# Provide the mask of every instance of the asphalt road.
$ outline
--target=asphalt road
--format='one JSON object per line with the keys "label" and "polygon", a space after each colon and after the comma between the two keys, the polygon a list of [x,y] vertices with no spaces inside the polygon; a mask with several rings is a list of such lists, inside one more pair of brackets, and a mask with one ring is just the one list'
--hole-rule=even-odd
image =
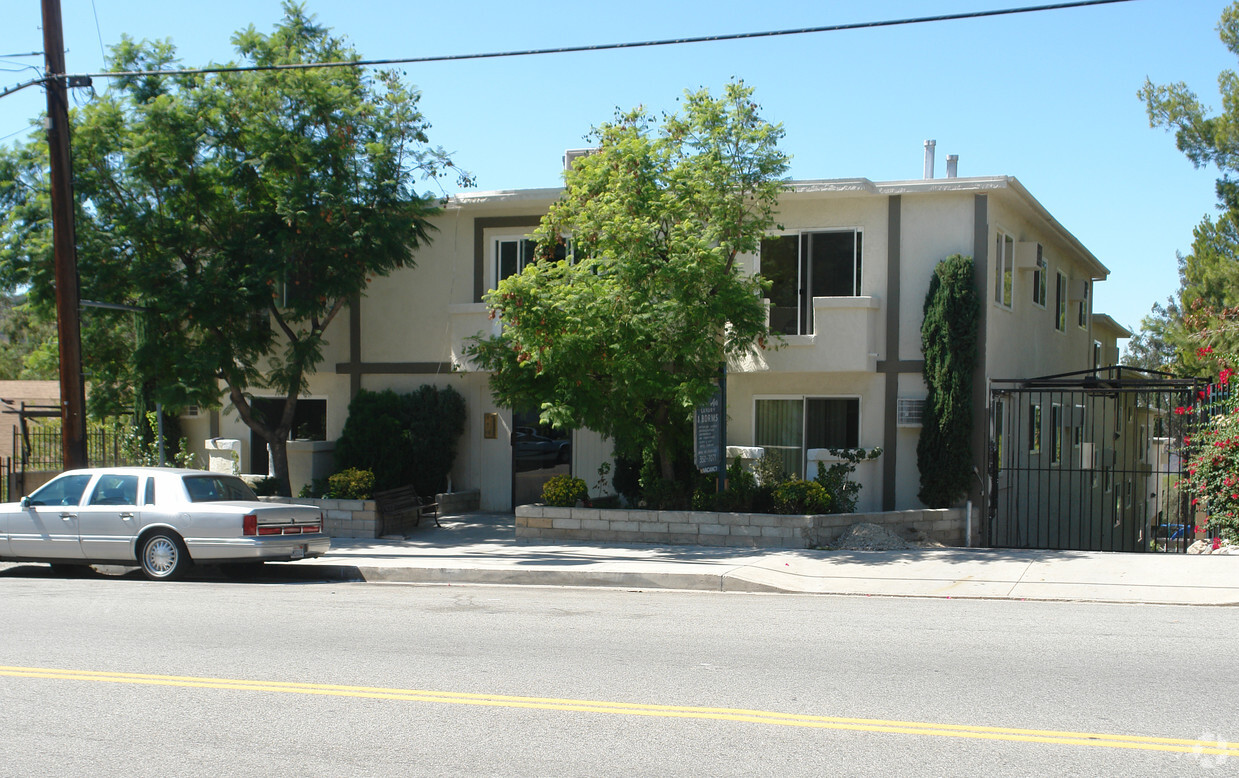
{"label": "asphalt road", "polygon": [[1239,773],[1239,744],[1239,722],[1239,609],[565,589],[309,583],[148,582],[134,578],[61,579],[37,565],[0,569],[0,775],[273,775],[1190,775]]}

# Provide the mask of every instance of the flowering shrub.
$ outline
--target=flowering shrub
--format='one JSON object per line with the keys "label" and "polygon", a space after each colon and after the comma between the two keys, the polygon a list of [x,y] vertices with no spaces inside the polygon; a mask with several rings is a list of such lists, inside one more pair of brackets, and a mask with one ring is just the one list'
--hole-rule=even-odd
{"label": "flowering shrub", "polygon": [[1223,536],[1233,540],[1239,539],[1239,402],[1229,383],[1236,372],[1228,366],[1236,361],[1215,353],[1208,346],[1196,351],[1199,358],[1215,358],[1221,367],[1217,382],[1199,393],[1197,406],[1175,408],[1177,415],[1197,414],[1201,417],[1189,426],[1190,434],[1184,436],[1185,449],[1188,453],[1185,468],[1186,474],[1179,484],[1190,497],[1192,506],[1201,506],[1207,511],[1211,525]]}
{"label": "flowering shrub", "polygon": [[542,499],[544,504],[554,507],[575,507],[578,501],[584,499],[587,495],[587,485],[583,479],[573,477],[565,474],[550,477],[543,486]]}
{"label": "flowering shrub", "polygon": [[335,499],[367,499],[371,496],[375,481],[375,477],[372,471],[353,468],[349,468],[329,477],[326,496]]}

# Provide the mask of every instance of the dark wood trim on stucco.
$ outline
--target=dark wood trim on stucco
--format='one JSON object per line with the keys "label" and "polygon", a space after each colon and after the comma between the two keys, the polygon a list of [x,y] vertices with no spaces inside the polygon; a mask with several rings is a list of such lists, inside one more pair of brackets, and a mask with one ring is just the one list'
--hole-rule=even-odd
{"label": "dark wood trim on stucco", "polygon": [[[361,294],[354,294],[349,301],[349,365],[361,364]],[[350,384],[349,391],[350,403],[357,395],[361,388],[361,373],[353,370],[350,374]],[[340,372],[339,365],[336,372]]]}
{"label": "dark wood trim on stucco", "polygon": [[886,319],[886,338],[885,349],[886,359],[878,363],[878,371],[885,376],[882,479],[882,503],[884,512],[893,510],[896,503],[898,427],[897,422],[897,403],[899,374],[904,364],[899,357],[901,272],[901,225],[902,197],[894,194],[888,201]]}
{"label": "dark wood trim on stucco", "polygon": [[[972,439],[974,468],[980,479],[974,479],[969,490],[969,496],[982,518],[986,515],[985,498],[987,480],[989,435],[988,426],[987,344],[989,301],[987,297],[990,235],[988,204],[988,195],[978,193],[974,198],[974,233],[973,242],[974,276],[979,303],[977,339],[977,360],[973,379],[972,416],[974,425]],[[982,521],[974,522],[974,527],[982,527]]]}
{"label": "dark wood trim on stucco", "polygon": [[487,289],[485,260],[486,254],[485,230],[495,228],[526,227],[537,227],[541,222],[541,216],[507,216],[501,217],[475,218],[474,223],[474,269],[473,302],[482,302],[483,295]]}

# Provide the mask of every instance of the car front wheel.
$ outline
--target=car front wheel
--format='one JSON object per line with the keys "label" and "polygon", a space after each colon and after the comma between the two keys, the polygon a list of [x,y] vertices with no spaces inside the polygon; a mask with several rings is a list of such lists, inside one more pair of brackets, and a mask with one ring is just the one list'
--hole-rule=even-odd
{"label": "car front wheel", "polygon": [[146,577],[152,580],[174,580],[182,576],[191,562],[179,537],[169,532],[155,532],[146,538],[141,545],[139,556],[139,562],[142,570]]}

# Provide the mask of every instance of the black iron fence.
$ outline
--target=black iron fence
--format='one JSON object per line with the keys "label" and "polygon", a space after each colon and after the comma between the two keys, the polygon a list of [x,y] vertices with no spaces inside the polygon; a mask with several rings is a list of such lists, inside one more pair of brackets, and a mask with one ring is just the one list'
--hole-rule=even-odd
{"label": "black iron fence", "polygon": [[990,447],[990,505],[985,531],[987,544],[994,547],[1121,551],[1184,551],[1198,535],[1198,524],[1204,523],[1178,485],[1186,457],[1183,441],[1189,424],[1201,415],[1174,412],[1213,397],[1205,383],[1122,368],[1028,380],[991,382]]}
{"label": "black iron fence", "polygon": [[[31,425],[24,432],[15,428],[13,432],[13,444],[14,458],[22,471],[41,471],[60,470],[63,465],[63,444],[61,431],[54,427],[42,427]],[[111,466],[135,464],[126,452],[125,435],[102,428],[87,430],[87,457],[89,466]]]}

